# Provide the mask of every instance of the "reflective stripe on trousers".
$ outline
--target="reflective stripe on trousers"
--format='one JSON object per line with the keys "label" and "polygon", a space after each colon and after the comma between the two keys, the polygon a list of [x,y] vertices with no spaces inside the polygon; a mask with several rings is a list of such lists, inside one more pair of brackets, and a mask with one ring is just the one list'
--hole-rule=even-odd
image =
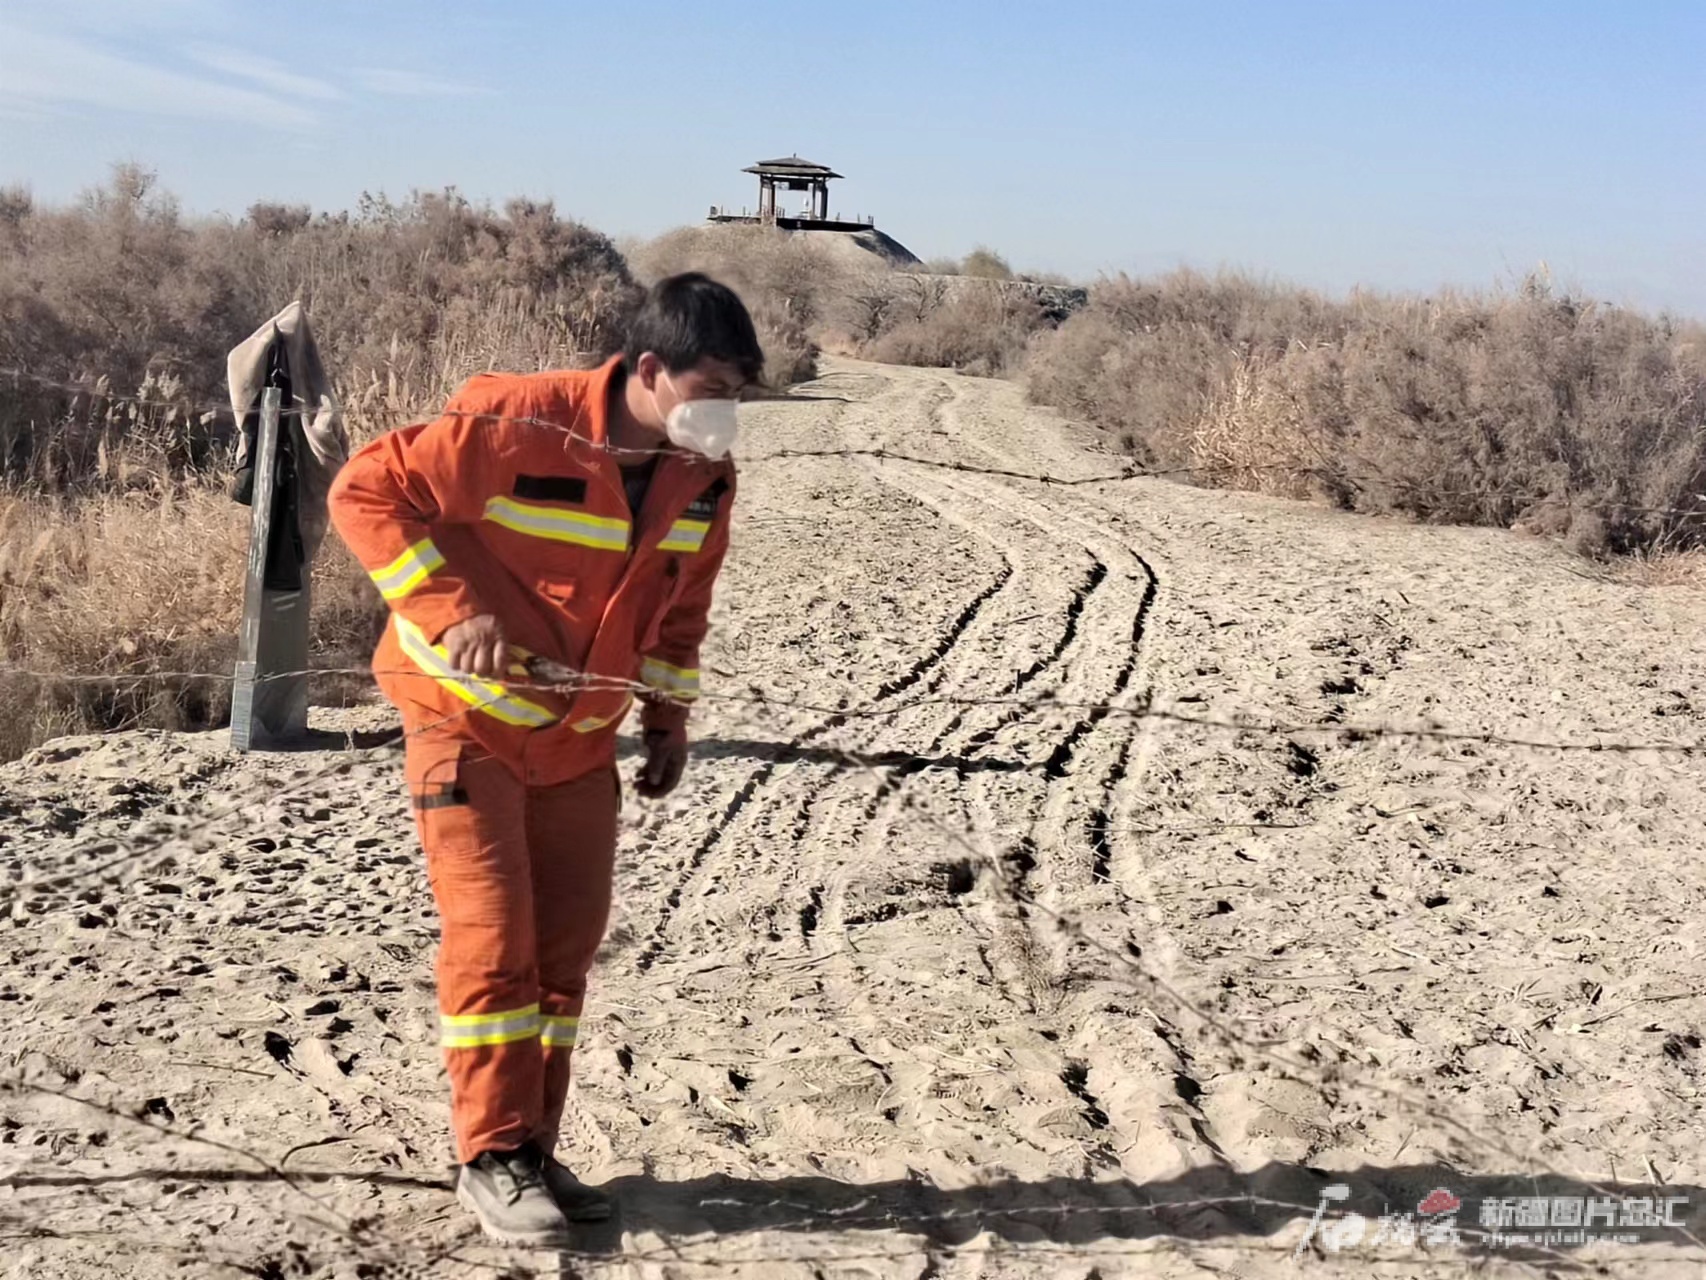
{"label": "reflective stripe on trousers", "polygon": [[441,1045],[447,1049],[471,1048],[486,1045],[503,1044],[521,1040],[539,1038],[541,1030],[541,1020],[537,1003],[518,1010],[476,1015],[441,1015]]}
{"label": "reflective stripe on trousers", "polygon": [[442,930],[437,966],[440,1018],[459,1159],[467,1163],[484,1150],[512,1149],[531,1139],[549,1153],[556,1142],[591,964],[607,927],[621,785],[610,767],[555,786],[531,788],[473,742],[429,732],[413,735],[406,744],[406,770]]}

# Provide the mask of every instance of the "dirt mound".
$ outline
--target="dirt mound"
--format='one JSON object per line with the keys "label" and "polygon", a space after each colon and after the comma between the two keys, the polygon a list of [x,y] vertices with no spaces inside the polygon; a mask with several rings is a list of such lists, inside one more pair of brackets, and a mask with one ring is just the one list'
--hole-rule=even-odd
{"label": "dirt mound", "polygon": [[885,233],[875,228],[857,232],[819,231],[801,231],[790,233],[802,237],[815,244],[821,244],[842,255],[854,265],[868,265],[867,255],[872,255],[891,266],[903,269],[918,265],[922,262],[904,246]]}

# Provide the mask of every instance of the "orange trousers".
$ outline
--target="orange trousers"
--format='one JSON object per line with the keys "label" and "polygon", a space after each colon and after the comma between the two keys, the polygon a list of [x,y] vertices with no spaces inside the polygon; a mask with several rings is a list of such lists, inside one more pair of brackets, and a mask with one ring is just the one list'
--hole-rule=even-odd
{"label": "orange trousers", "polygon": [[548,1155],[555,1147],[570,1080],[570,1067],[589,971],[609,920],[621,783],[612,766],[556,786],[529,787],[476,744],[429,733],[408,739],[405,771],[442,927],[436,976],[443,1050],[451,1086],[452,1115],[459,1160],[467,1164],[484,1151],[513,1149],[532,1138]]}

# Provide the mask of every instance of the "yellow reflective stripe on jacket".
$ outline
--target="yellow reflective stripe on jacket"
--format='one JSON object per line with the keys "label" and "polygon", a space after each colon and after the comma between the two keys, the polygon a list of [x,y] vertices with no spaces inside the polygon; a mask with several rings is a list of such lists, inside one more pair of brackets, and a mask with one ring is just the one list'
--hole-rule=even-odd
{"label": "yellow reflective stripe on jacket", "polygon": [[429,537],[412,545],[395,560],[382,568],[370,571],[369,575],[385,600],[392,601],[404,598],[429,577],[431,573],[445,564],[445,559]]}
{"label": "yellow reflective stripe on jacket", "polygon": [[668,693],[676,697],[689,700],[698,697],[700,692],[700,670],[676,667],[649,656],[642,662],[641,681],[649,688]]}
{"label": "yellow reflective stripe on jacket", "polygon": [[618,552],[627,552],[630,536],[630,524],[627,520],[595,516],[563,509],[519,502],[506,496],[493,496],[485,505],[484,518],[508,529],[525,535]]}
{"label": "yellow reflective stripe on jacket", "polygon": [[399,615],[393,614],[403,652],[448,691],[477,709],[505,723],[525,727],[538,727],[556,722],[557,717],[548,709],[510,692],[502,686],[460,673],[449,660],[446,648],[429,644],[419,629]]}
{"label": "yellow reflective stripe on jacket", "polygon": [[682,519],[674,523],[668,535],[659,544],[659,551],[688,552],[697,552],[701,550],[706,536],[711,526],[709,521]]}
{"label": "yellow reflective stripe on jacket", "polygon": [[627,713],[633,702],[633,694],[626,697],[617,711],[608,717],[589,717],[571,723],[571,727],[578,733],[589,733],[606,727],[621,720]]}
{"label": "yellow reflective stripe on jacket", "polygon": [[573,1048],[578,1038],[579,1018],[546,1015],[542,1020],[541,1035],[542,1043],[547,1047]]}
{"label": "yellow reflective stripe on jacket", "polygon": [[519,1009],[478,1015],[441,1015],[441,1045],[446,1048],[467,1048],[501,1044],[536,1038],[540,1035],[541,1023],[537,1003]]}

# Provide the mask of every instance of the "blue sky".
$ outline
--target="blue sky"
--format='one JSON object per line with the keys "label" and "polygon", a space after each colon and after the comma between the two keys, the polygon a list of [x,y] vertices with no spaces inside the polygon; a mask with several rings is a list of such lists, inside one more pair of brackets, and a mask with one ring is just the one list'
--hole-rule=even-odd
{"label": "blue sky", "polygon": [[1090,276],[1102,271],[1231,266],[1336,291],[1358,284],[1405,289],[1509,283],[1544,262],[1558,281],[1619,302],[1706,314],[1706,0],[1396,2],[1006,3],[1001,0],[704,3],[386,0],[0,0],[0,177],[56,202],[99,180],[116,159],[144,162],[193,210],[237,212],[261,197],[348,208],[362,192],[457,186],[480,199],[532,194],[616,236],[649,234],[702,217],[709,205],[754,202],[745,164],[792,151],[838,168],[835,208],[866,214],[925,257],[991,244],[1020,266]]}

